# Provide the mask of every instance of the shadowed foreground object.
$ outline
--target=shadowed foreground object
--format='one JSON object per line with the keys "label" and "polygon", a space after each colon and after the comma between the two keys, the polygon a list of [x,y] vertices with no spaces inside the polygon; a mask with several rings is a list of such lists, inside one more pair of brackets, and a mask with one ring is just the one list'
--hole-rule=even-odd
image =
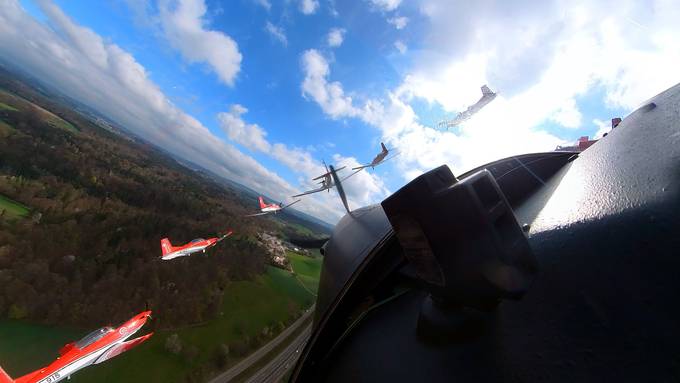
{"label": "shadowed foreground object", "polygon": [[518,381],[525,382],[680,381],[680,307],[678,303],[680,258],[680,84],[644,103],[606,136],[582,153],[538,153],[502,159],[456,177],[445,167],[434,169],[413,181],[380,204],[354,210],[339,222],[326,246],[313,332],[290,380],[297,382],[443,382]]}

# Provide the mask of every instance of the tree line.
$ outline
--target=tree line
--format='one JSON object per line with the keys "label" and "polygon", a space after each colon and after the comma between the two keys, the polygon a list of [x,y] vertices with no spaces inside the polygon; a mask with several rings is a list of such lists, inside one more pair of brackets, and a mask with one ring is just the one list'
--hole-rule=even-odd
{"label": "tree line", "polygon": [[[58,109],[57,113],[79,129],[76,134],[49,125],[36,109],[29,104],[18,111],[3,110],[0,117],[15,130],[0,141],[0,193],[29,207],[31,218],[14,220],[0,218],[0,316],[49,323],[65,323],[90,327],[126,319],[148,306],[155,311],[162,327],[171,327],[206,321],[218,313],[223,291],[230,280],[248,279],[265,271],[265,251],[252,239],[257,231],[277,229],[269,220],[245,221],[239,217],[251,208],[252,202],[243,200],[238,193],[184,168],[166,156],[145,145],[133,142],[99,128],[84,118]],[[167,236],[177,245],[195,238],[216,235],[232,227],[237,234],[210,250],[208,255],[168,262],[160,262],[160,239]]]}

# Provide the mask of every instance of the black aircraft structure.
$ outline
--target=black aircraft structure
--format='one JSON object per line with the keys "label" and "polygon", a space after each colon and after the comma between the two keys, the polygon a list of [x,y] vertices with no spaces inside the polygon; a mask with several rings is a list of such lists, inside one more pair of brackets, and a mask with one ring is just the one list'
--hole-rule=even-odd
{"label": "black aircraft structure", "polygon": [[311,336],[291,374],[289,382],[671,382],[680,380],[680,84],[645,102],[610,132],[586,151],[536,153],[501,159],[456,176],[444,165],[418,177],[380,203],[350,211],[340,220],[323,249],[324,259]]}

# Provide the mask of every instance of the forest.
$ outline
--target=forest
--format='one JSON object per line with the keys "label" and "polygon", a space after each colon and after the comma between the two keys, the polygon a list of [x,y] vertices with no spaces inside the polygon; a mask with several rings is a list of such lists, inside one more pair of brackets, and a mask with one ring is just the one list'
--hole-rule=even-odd
{"label": "forest", "polygon": [[[0,91],[0,120],[0,197],[28,210],[22,217],[0,208],[0,316],[12,319],[24,319],[39,323],[93,327],[124,320],[147,307],[155,312],[156,327],[167,329],[206,322],[218,315],[225,289],[233,281],[248,280],[266,272],[266,253],[254,239],[257,232],[264,230],[281,232],[295,230],[268,219],[241,219],[255,204],[239,192],[185,167],[150,145],[102,127],[66,105],[20,83],[3,78]],[[202,255],[166,262],[160,261],[160,239],[167,236],[174,243],[184,243],[196,237],[215,236],[233,228],[234,235]]]}

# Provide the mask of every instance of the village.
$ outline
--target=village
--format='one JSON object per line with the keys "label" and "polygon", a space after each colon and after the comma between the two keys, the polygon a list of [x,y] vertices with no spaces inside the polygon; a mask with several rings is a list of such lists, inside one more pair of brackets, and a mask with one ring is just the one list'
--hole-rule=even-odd
{"label": "village", "polygon": [[305,256],[311,256],[310,251],[296,246],[275,236],[273,233],[262,232],[257,234],[257,237],[260,243],[266,248],[269,255],[269,260],[272,265],[279,268],[292,271],[290,261],[287,256],[287,252],[291,252]]}

